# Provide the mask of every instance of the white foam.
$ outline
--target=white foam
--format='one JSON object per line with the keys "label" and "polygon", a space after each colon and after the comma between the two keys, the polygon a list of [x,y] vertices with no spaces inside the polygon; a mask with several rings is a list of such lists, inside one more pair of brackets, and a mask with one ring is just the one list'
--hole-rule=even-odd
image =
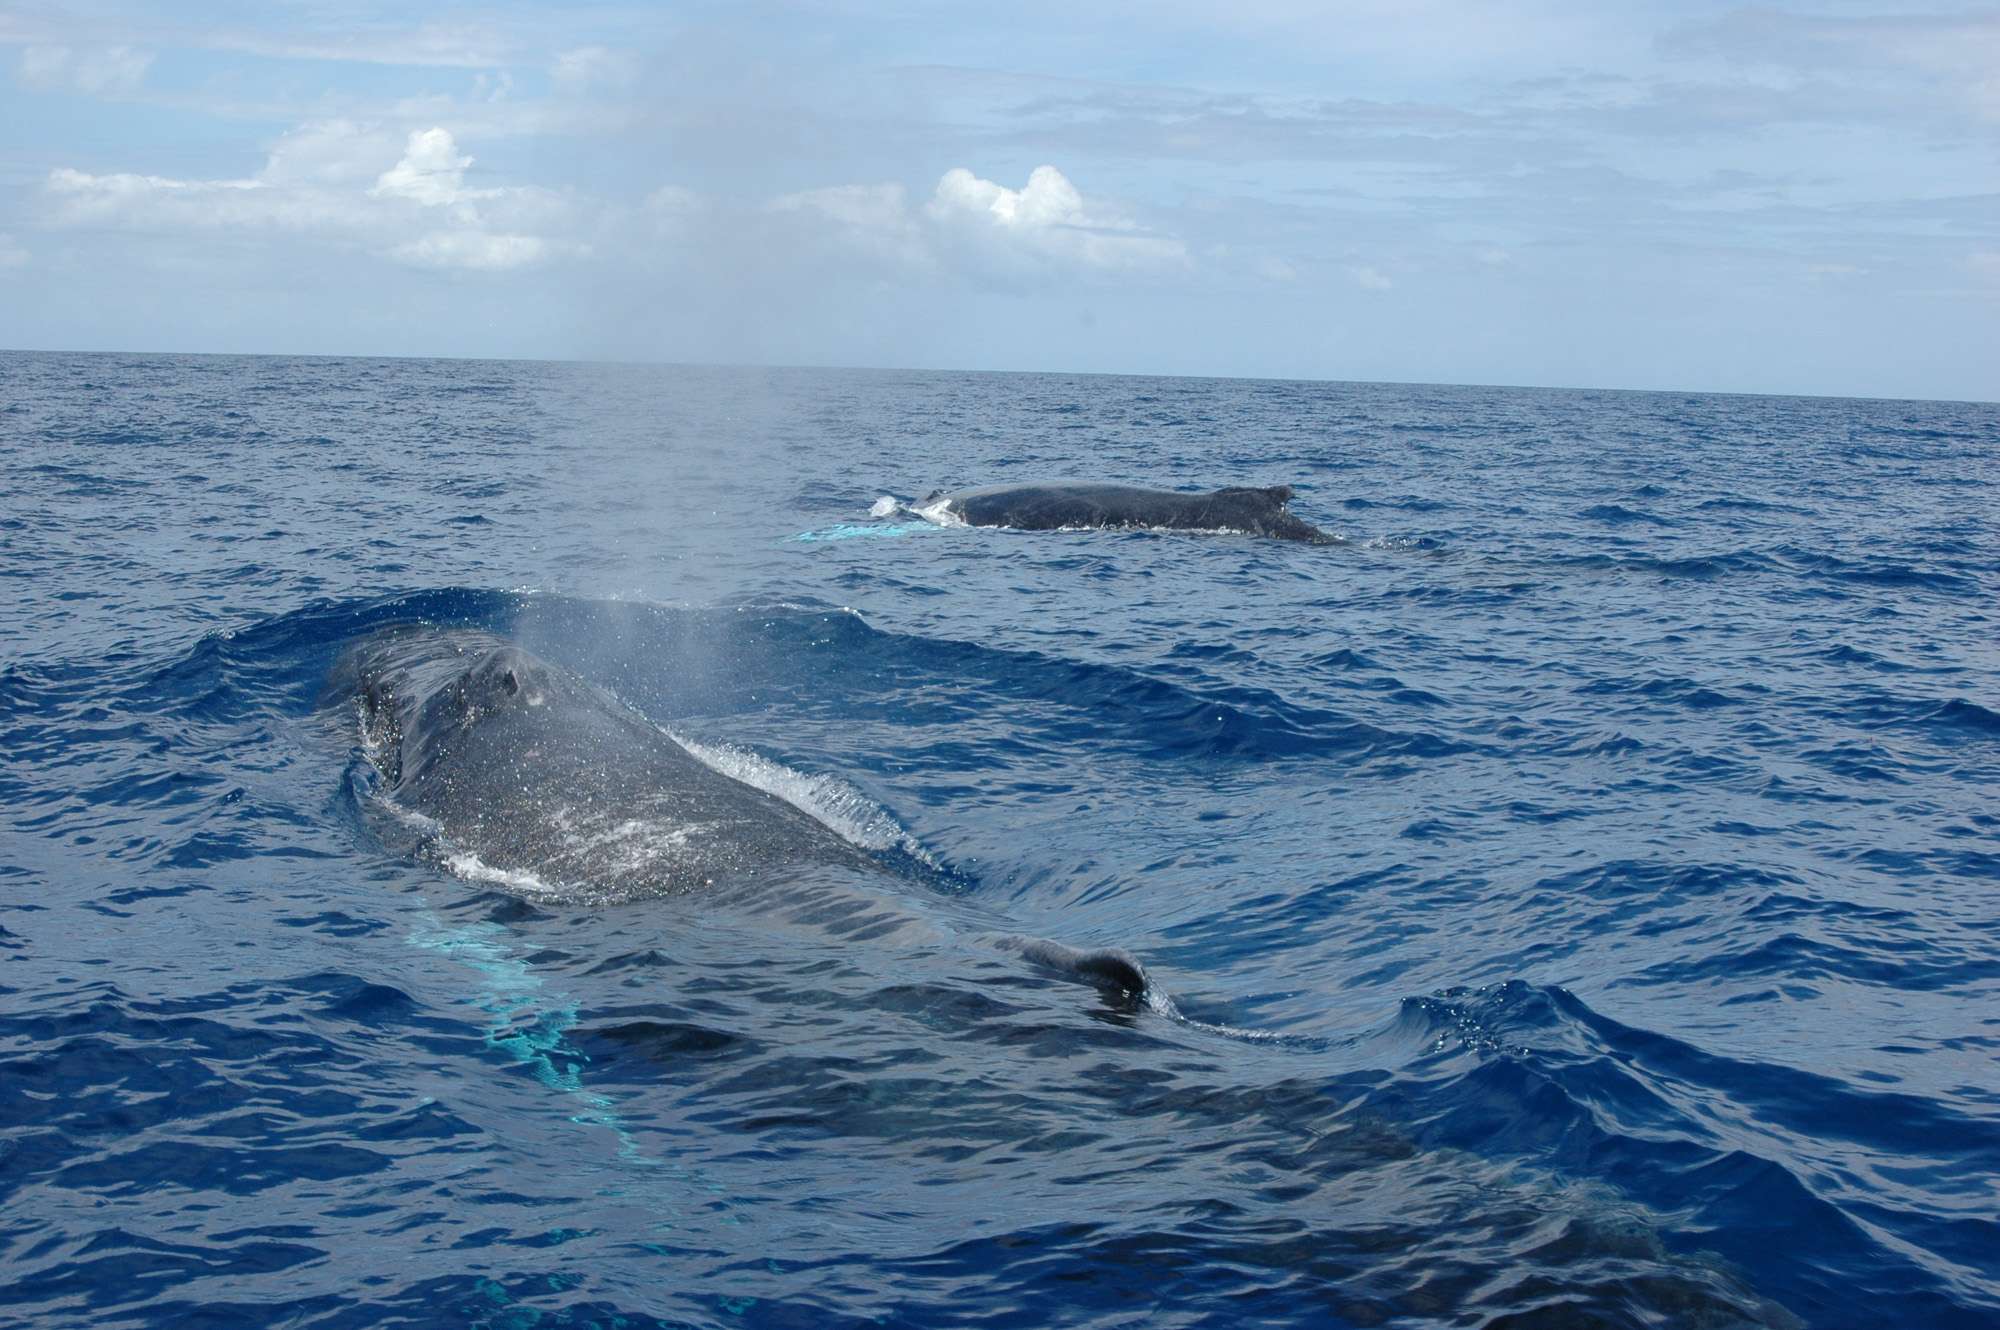
{"label": "white foam", "polygon": [[421,837],[427,839],[439,837],[443,834],[443,825],[432,817],[402,805],[385,793],[377,793],[374,797],[375,804]]}
{"label": "white foam", "polygon": [[792,612],[808,614],[845,614],[860,618],[860,612],[851,606],[829,606],[823,603],[796,602],[783,600],[768,600],[734,607],[734,612],[746,616],[768,615],[773,612]]}
{"label": "white foam", "polygon": [[900,500],[888,495],[883,495],[876,500],[870,509],[869,516],[873,518],[881,518],[891,516],[902,510],[903,506]]}
{"label": "white foam", "polygon": [[441,861],[448,870],[465,880],[496,885],[520,896],[550,900],[562,900],[568,893],[523,870],[501,869],[488,864],[468,851],[457,851],[446,855]]}
{"label": "white foam", "polygon": [[936,501],[922,505],[912,505],[909,510],[918,516],[937,525],[949,527],[954,526],[962,527],[969,525],[962,516],[950,509],[948,498],[940,497]]}
{"label": "white foam", "polygon": [[787,801],[853,844],[870,851],[899,849],[935,869],[939,865],[888,811],[836,776],[800,772],[748,750],[727,745],[699,743],[662,728],[662,732],[720,774]]}
{"label": "white foam", "polygon": [[1143,999],[1148,1010],[1161,1017],[1179,1024],[1208,1033],[1252,1043],[1290,1043],[1294,1038],[1280,1032],[1252,1029],[1213,1023],[1186,1015],[1167,993],[1160,989],[1149,975]]}

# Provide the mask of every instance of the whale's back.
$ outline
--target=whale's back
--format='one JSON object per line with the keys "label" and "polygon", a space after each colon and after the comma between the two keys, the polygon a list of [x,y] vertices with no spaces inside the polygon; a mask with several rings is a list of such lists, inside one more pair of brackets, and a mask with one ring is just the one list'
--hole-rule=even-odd
{"label": "whale's back", "polygon": [[1333,539],[1286,511],[1294,492],[1290,486],[1232,487],[1203,492],[1161,490],[1125,485],[1071,482],[989,485],[941,496],[947,510],[968,524],[1028,530],[1098,529],[1148,529],[1235,532],[1319,543]]}

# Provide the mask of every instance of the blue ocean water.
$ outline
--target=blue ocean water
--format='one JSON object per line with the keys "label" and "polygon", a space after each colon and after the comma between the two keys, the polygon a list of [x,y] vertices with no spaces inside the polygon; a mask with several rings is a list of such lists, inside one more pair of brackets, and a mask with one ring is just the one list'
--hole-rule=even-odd
{"label": "blue ocean water", "polygon": [[[4,353],[0,379],[0,1326],[1991,1326],[2000,1320],[2000,408],[1992,405],[1146,378]],[[497,631],[586,676],[740,771],[754,766],[864,845],[935,865],[929,878],[772,881],[760,892],[569,909],[460,878],[381,839],[353,714],[322,695],[340,649],[379,626],[416,619]],[[946,529],[869,511],[944,486],[1066,476],[1176,487],[1293,483],[1298,514],[1348,538],[1324,549],[1230,536]],[[974,942],[993,926],[1138,953],[1189,1020],[1119,1005]]]}

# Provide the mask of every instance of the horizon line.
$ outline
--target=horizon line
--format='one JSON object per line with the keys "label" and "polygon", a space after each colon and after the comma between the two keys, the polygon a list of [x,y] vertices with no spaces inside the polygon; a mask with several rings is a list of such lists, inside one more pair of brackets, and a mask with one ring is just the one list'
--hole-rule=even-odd
{"label": "horizon line", "polygon": [[394,361],[596,366],[643,368],[929,374],[966,374],[1204,380],[1231,382],[1402,387],[1407,388],[1475,388],[1507,391],[1586,392],[1793,399],[1815,401],[1901,402],[1949,405],[2000,406],[2000,398],[1952,397],[1918,397],[1884,394],[1835,394],[1742,389],[1658,388],[1586,384],[1466,382],[1423,380],[1323,378],[1249,374],[1178,374],[1143,371],[946,367],[813,363],[695,361],[576,357],[490,356],[443,354],[324,352],[268,352],[0,347],[0,355],[250,358],[312,360]]}

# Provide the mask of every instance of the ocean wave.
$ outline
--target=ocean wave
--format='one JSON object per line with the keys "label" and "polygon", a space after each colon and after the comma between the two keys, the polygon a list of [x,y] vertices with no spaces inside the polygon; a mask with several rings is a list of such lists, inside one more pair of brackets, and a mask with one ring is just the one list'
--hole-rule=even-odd
{"label": "ocean wave", "polygon": [[1557,566],[1577,571],[1652,575],[1664,577],[1703,580],[1764,575],[1774,568],[1776,561],[1769,553],[1746,549],[1714,554],[1668,557],[1649,555],[1616,555],[1597,553],[1562,557],[1555,560]]}
{"label": "ocean wave", "polygon": [[1615,525],[1638,523],[1666,527],[1671,527],[1679,525],[1674,519],[1617,504],[1599,504],[1588,507],[1577,514],[1580,518]]}
{"label": "ocean wave", "polygon": [[[1909,1210],[1891,1237],[1853,1220],[1844,1207],[1854,1199],[1847,1184],[1810,1169],[1793,1153],[1798,1140],[1837,1137],[1881,1161],[1923,1156],[1927,1139],[1962,1138],[1970,1123],[1915,1096],[1856,1092],[1837,1080],[1782,1066],[1718,1057],[1681,1040],[1632,1027],[1598,1014],[1567,990],[1513,983],[1408,1001],[1391,1035],[1429,1050],[1406,1073],[1367,1101],[1379,1111],[1408,1117],[1427,1146],[1524,1156],[1618,1182],[1620,1190],[1660,1212],[1683,1214],[1721,1255],[1743,1267],[1757,1264],[1757,1247],[1771,1231],[1808,1236],[1825,1263],[1765,1276],[1755,1291],[1810,1322],[1840,1318],[1854,1284],[1896,1277],[1909,1242],[1948,1254],[1961,1246],[1951,1219]],[[1956,1321],[1964,1314],[1959,1276],[1947,1256],[1927,1262],[1923,1277],[1900,1292],[1916,1316]]]}

